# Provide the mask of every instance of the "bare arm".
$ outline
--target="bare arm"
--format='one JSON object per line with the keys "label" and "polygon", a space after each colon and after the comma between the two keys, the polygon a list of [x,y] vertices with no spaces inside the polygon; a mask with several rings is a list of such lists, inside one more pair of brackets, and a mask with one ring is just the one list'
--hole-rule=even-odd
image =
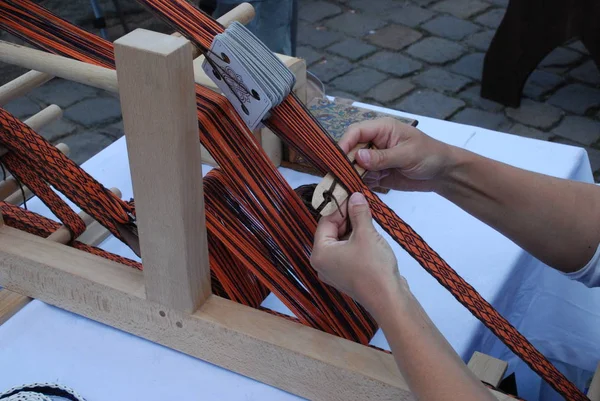
{"label": "bare arm", "polygon": [[500,232],[537,258],[554,268],[566,272],[576,271],[585,265],[593,255],[600,241],[600,186],[561,179],[516,168],[437,141],[414,128],[390,119],[383,119],[361,123],[351,127],[339,144],[346,152],[359,142],[373,141],[380,150],[360,151],[357,155],[357,162],[370,172],[368,178],[375,185],[401,190],[418,191],[434,191]]}
{"label": "bare arm", "polygon": [[431,321],[418,302],[406,287],[402,295],[395,297],[403,299],[390,300],[386,309],[381,313],[377,313],[376,318],[390,346],[398,366],[412,391],[418,400],[493,400],[497,399],[478,380],[463,362]]}
{"label": "bare arm", "polygon": [[353,230],[348,240],[339,240],[345,230],[345,220],[337,213],[321,219],[315,237],[315,243],[311,262],[322,280],[338,288],[365,306],[380,325],[388,341],[400,371],[417,399],[436,401],[464,400],[483,401],[496,399],[474,376],[430,320],[410,291],[404,278],[400,276],[393,251],[374,228],[369,207],[362,195],[356,194],[350,198],[348,210]]}
{"label": "bare arm", "polygon": [[457,148],[452,148],[454,163],[437,187],[436,192],[505,235],[530,253],[550,266],[565,272],[575,271],[584,266],[594,254],[600,240],[600,188],[592,184],[561,179],[516,168]]}

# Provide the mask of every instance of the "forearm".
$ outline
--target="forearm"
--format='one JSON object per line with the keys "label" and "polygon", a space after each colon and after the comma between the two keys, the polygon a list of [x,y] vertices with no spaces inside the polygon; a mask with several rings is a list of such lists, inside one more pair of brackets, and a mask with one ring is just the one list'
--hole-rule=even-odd
{"label": "forearm", "polygon": [[496,400],[491,394],[471,372],[451,347],[434,325],[408,289],[395,296],[389,297],[387,309],[379,308],[382,312],[376,314],[376,318],[380,325],[395,357],[398,367],[409,386],[416,399],[423,400],[440,401],[461,399],[466,401],[471,400],[475,401]]}
{"label": "forearm", "polygon": [[502,233],[534,256],[556,269],[567,272],[574,271],[584,266],[594,254],[600,240],[600,188],[590,184],[556,178],[516,168],[475,154],[458,148],[452,148],[454,164],[444,177],[437,192],[469,213]]}

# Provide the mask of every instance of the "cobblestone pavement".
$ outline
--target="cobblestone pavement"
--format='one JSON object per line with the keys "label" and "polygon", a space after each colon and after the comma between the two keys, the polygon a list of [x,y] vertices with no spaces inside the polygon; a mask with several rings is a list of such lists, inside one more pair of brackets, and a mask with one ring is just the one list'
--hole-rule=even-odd
{"label": "cobblestone pavement", "polygon": [[[520,108],[512,109],[479,97],[481,71],[484,54],[505,12],[506,0],[300,0],[298,35],[298,56],[306,59],[310,71],[323,81],[328,95],[341,96],[391,108],[539,139],[581,146],[587,150],[596,178],[600,180],[600,73],[580,42],[567,43],[550,54],[530,77],[524,89],[524,99]],[[72,159],[81,163],[122,135],[122,126],[118,99],[113,95],[81,85],[56,79],[7,105],[7,109],[23,119],[54,102],[65,109],[64,118],[41,132],[54,143],[65,142],[72,148]],[[88,0],[76,0],[66,3],[59,0],[44,0],[40,2],[66,19],[94,32],[92,12]],[[170,29],[150,15],[132,0],[120,0],[131,29],[139,26],[168,33]],[[110,39],[114,40],[123,33],[110,0],[102,0],[101,4],[107,15]],[[10,80],[25,71],[0,64],[0,84]],[[5,34],[0,34],[0,39],[16,41]]]}
{"label": "cobblestone pavement", "polygon": [[346,97],[399,110],[482,127],[524,136],[585,147],[597,180],[600,176],[600,73],[579,40],[558,48],[546,57],[528,80],[524,89],[524,99],[519,109],[507,108],[479,96],[483,57],[496,30],[504,15],[508,0],[301,0],[297,55],[306,59],[310,70],[325,83],[327,94]]}

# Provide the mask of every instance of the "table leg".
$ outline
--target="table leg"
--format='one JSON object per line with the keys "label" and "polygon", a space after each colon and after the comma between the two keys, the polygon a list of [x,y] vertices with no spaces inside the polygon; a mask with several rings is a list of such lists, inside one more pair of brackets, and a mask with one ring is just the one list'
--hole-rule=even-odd
{"label": "table leg", "polygon": [[511,0],[503,20],[496,33],[485,56],[483,71],[481,95],[483,97],[511,107],[516,107],[520,105],[522,91],[528,77],[542,60],[555,48],[574,36],[574,30],[578,28],[578,20],[581,16],[581,6],[560,0]]}

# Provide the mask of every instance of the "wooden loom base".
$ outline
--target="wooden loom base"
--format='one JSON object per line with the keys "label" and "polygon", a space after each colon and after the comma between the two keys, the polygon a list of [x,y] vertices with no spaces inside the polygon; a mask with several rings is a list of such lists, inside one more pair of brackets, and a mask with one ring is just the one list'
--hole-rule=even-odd
{"label": "wooden loom base", "polygon": [[[146,300],[143,272],[3,225],[0,229],[0,283],[10,290],[36,299],[214,364],[272,386],[310,399],[329,400],[413,400],[412,396],[391,355],[213,295],[195,313],[188,315]],[[506,395],[492,391],[499,400],[508,399]]]}

